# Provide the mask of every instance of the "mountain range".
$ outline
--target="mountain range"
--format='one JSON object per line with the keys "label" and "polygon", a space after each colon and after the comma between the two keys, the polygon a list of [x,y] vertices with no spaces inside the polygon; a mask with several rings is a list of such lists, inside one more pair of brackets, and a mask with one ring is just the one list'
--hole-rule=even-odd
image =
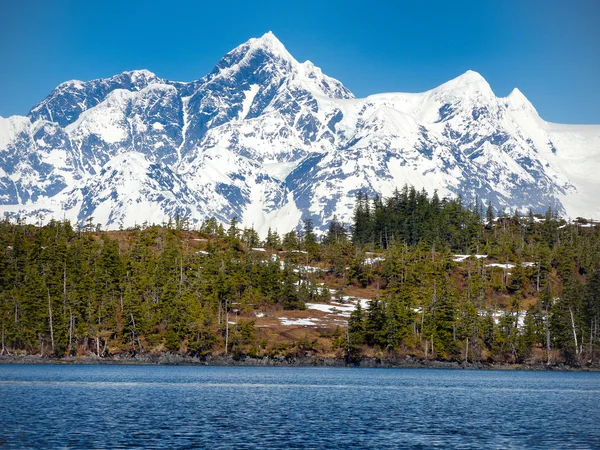
{"label": "mountain range", "polygon": [[518,88],[505,97],[497,97],[481,74],[470,71],[424,93],[386,93],[357,98],[339,81],[328,76],[309,61],[300,64],[271,32],[242,44],[225,55],[208,75],[192,83],[165,80],[146,70],[124,72],[110,78],[62,83],[25,116],[0,117],[0,212],[11,217],[70,219],[73,223],[93,222],[109,229],[161,222],[180,216],[196,224],[211,216],[226,224],[235,216],[264,236],[269,227],[285,233],[309,217],[320,231],[334,218],[350,223],[357,191],[386,196],[406,184],[445,196],[462,196],[464,203],[489,202],[497,209],[514,208],[543,213],[550,207],[564,216],[600,217],[600,125],[562,125],[545,122]]}

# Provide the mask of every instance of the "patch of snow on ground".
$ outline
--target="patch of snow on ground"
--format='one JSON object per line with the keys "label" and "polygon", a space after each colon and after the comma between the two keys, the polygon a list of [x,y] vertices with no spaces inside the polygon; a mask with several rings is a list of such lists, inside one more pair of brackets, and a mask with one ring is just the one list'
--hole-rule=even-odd
{"label": "patch of snow on ground", "polygon": [[[480,310],[478,314],[480,316],[485,316],[489,314],[491,315],[495,323],[499,324],[500,320],[505,317],[509,317],[514,320],[514,313],[508,312],[509,311],[496,310],[490,311]],[[517,328],[522,329],[525,325],[525,320],[527,312],[526,310],[518,311],[517,324]]]}
{"label": "patch of snow on ground", "polygon": [[322,269],[318,267],[308,266],[299,266],[298,268],[294,269],[294,272],[297,273],[314,273],[322,271]]}
{"label": "patch of snow on ground", "polygon": [[331,313],[335,307],[334,305],[326,304],[325,304],[306,303],[306,308],[309,309],[317,310],[328,313]]}
{"label": "patch of snow on ground", "polygon": [[317,325],[316,320],[318,319],[303,318],[299,319],[293,319],[283,318],[283,317],[279,319],[282,326],[315,326]]}
{"label": "patch of snow on ground", "polygon": [[490,264],[488,264],[487,267],[497,267],[505,269],[511,269],[515,267],[515,265],[514,264],[506,263],[508,264],[492,263]]}
{"label": "patch of snow on ground", "polygon": [[487,258],[488,255],[474,254],[476,255],[467,255],[455,254],[457,255],[453,255],[453,261],[456,262],[462,262],[464,261],[471,256],[473,256],[477,259],[483,259]]}
{"label": "patch of snow on ground", "polygon": [[379,262],[385,261],[385,258],[383,257],[376,257],[372,258],[366,258],[364,262],[365,264],[369,265],[373,265]]}
{"label": "patch of snow on ground", "polygon": [[338,303],[324,304],[306,303],[307,309],[317,310],[328,313],[341,313],[350,312],[354,309],[354,305],[345,305]]}

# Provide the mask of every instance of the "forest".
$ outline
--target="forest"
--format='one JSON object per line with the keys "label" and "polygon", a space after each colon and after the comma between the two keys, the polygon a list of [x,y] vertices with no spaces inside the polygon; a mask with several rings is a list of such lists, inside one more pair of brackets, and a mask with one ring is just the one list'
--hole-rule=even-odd
{"label": "forest", "polygon": [[317,233],[309,219],[299,228],[282,235],[271,229],[263,241],[253,229],[241,228],[236,217],[226,227],[211,218],[195,228],[180,217],[159,225],[144,224],[127,230],[103,231],[90,220],[77,226],[63,220],[32,224],[6,218],[0,222],[0,299],[1,355],[94,356],[99,358],[174,353],[200,358],[223,354],[236,358],[343,358],[348,364],[359,364],[362,357],[426,359],[448,361],[589,365],[599,362],[600,286],[600,224],[581,218],[566,222],[549,209],[545,215],[500,211],[477,202],[466,206],[460,198],[443,198],[406,186],[386,199],[358,193],[352,223],[344,224],[334,217],[325,233]]}

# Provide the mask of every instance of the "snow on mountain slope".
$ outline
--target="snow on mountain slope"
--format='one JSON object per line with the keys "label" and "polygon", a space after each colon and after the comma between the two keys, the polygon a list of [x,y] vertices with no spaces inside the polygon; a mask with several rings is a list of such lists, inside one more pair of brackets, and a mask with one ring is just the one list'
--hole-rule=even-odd
{"label": "snow on mountain slope", "polygon": [[546,123],[548,135],[554,149],[550,155],[546,155],[547,160],[562,171],[563,176],[575,187],[561,196],[560,200],[569,214],[574,217],[596,218],[600,217],[600,202],[598,198],[600,193],[600,125],[563,125]]}
{"label": "snow on mountain slope", "polygon": [[116,89],[123,89],[131,91],[137,91],[152,83],[161,81],[154,74],[146,70],[138,70],[122,73],[106,79],[98,79],[87,82],[72,80],[61,84],[45,99],[37,105],[33,107],[29,114],[32,121],[43,119],[57,123],[63,127],[75,121],[82,112],[102,102],[110,92]]}
{"label": "snow on mountain slope", "polygon": [[126,72],[110,78],[62,83],[24,117],[0,118],[0,212],[30,217],[41,214],[83,222],[88,218],[108,228],[186,217],[196,223],[212,216],[225,223],[235,216],[264,235],[269,227],[285,232],[299,224],[302,218],[312,218],[318,229],[324,229],[334,215],[349,223],[358,190],[387,195],[406,183],[445,195],[461,195],[466,202],[491,201],[497,208],[514,207],[542,212],[549,206],[571,216],[600,217],[600,126],[569,126],[546,123],[517,88],[506,98],[497,98],[484,78],[471,70],[425,93],[385,93],[358,99],[338,81],[326,75],[309,61],[298,63],[271,32],[261,37],[252,39],[227,53],[206,77],[187,83],[167,81],[145,70]]}
{"label": "snow on mountain slope", "polygon": [[66,187],[74,183],[79,178],[70,142],[66,132],[56,124],[41,120],[32,124],[27,117],[13,116],[7,119],[0,118],[0,205],[16,205],[28,202],[35,202],[55,195]]}
{"label": "snow on mountain slope", "polygon": [[179,176],[172,172],[166,165],[150,161],[143,153],[133,151],[117,155],[108,161],[99,171],[97,176],[89,177],[79,186],[56,197],[66,216],[79,224],[92,216],[94,224],[99,223],[107,227],[130,227],[145,221],[151,224],[165,222],[176,217],[201,217],[195,205],[201,205]]}
{"label": "snow on mountain slope", "polygon": [[125,151],[138,151],[149,156],[154,160],[172,164],[178,161],[176,148],[182,144],[181,118],[182,102],[175,87],[165,84],[153,83],[138,91],[130,91],[122,89],[115,89],[108,94],[103,102],[81,113],[77,120],[65,128],[78,152],[81,164],[85,171],[94,173],[113,156]]}
{"label": "snow on mountain slope", "polygon": [[[492,202],[498,207],[530,208],[540,212],[551,206],[565,212],[557,197],[567,195],[573,189],[566,178],[537,151],[528,136],[527,126],[520,127],[505,99],[496,98],[487,83],[479,74],[470,71],[430,91],[420,94],[380,94],[360,100],[344,101],[341,107],[345,118],[340,122],[342,130],[354,130],[342,145],[321,159],[314,158],[291,176],[294,190],[302,193],[297,200],[300,207],[306,209],[317,223],[326,222],[336,215],[346,221],[350,221],[356,192],[365,189],[371,194],[390,195],[395,188],[407,183],[431,191],[438,189],[441,195],[461,195],[469,204],[478,199]],[[537,115],[533,109],[529,113]]]}

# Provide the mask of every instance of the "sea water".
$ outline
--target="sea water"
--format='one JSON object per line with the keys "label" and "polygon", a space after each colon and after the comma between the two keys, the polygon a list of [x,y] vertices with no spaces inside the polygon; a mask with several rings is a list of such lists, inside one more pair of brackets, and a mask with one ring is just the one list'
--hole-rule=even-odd
{"label": "sea water", "polygon": [[600,448],[600,373],[533,371],[477,371],[463,370],[253,367],[79,365],[0,365],[0,447],[11,448],[411,448]]}

